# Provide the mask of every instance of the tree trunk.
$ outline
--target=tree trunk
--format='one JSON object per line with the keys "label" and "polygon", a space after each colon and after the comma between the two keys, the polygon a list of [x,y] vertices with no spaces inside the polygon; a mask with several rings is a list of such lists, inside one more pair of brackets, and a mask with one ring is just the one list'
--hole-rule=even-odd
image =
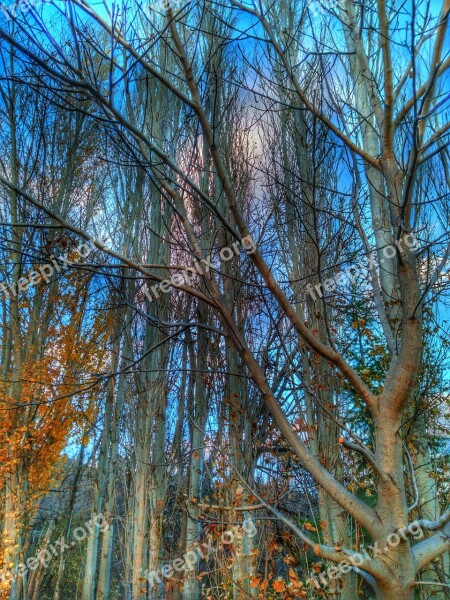
{"label": "tree trunk", "polygon": [[[195,354],[195,350],[192,341],[189,345],[190,357],[190,364],[192,372],[188,401],[188,410],[192,420],[190,424],[190,445],[191,449],[189,475],[189,482],[187,504],[186,529],[186,543],[185,548],[186,552],[191,552],[198,556],[197,545],[200,541],[201,531],[200,513],[197,504],[201,499],[202,495],[203,472],[204,468],[204,430],[207,414],[207,398],[205,384],[205,377],[202,372],[207,362],[207,349],[208,339],[204,329],[198,329],[198,335],[197,358]],[[185,573],[183,600],[199,600],[199,582],[196,576],[197,568]],[[205,309],[198,308],[201,312],[200,321],[207,322],[207,314]]]}
{"label": "tree trunk", "polygon": [[[120,425],[125,398],[125,387],[126,383],[124,374],[118,374],[117,393],[115,393],[115,380],[110,380],[108,392],[111,398],[111,419],[109,424],[110,430],[110,455],[108,463],[105,507],[104,516],[109,525],[108,529],[103,531],[98,580],[96,595],[96,600],[108,600],[110,593],[111,572],[114,534],[113,512],[115,500],[115,487],[116,483]],[[117,326],[113,335],[114,349],[113,355],[117,358],[113,362],[113,372],[120,371],[120,366],[124,367],[126,363],[119,360],[120,348],[125,346],[125,342],[121,342],[120,332],[123,325],[122,314],[117,317]]]}

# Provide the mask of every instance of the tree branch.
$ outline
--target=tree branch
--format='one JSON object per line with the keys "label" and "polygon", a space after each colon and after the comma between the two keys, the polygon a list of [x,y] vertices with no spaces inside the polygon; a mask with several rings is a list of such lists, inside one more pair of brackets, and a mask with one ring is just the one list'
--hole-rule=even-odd
{"label": "tree branch", "polygon": [[444,530],[427,539],[422,541],[414,546],[412,549],[416,572],[417,573],[434,559],[441,555],[445,552],[450,550],[450,523],[447,522]]}

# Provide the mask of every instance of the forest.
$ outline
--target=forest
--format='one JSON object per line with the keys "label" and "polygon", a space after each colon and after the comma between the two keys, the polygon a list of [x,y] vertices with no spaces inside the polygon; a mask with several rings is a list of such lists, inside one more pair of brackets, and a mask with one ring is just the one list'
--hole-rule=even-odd
{"label": "forest", "polygon": [[450,31],[450,0],[4,0],[0,12],[0,600],[406,600],[450,600]]}

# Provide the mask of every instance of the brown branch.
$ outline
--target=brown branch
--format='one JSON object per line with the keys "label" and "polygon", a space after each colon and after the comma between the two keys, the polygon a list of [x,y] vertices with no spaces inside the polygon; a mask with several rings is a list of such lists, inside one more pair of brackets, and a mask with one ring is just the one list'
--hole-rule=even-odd
{"label": "brown branch", "polygon": [[[322,343],[319,339],[306,325],[299,317],[279,285],[258,249],[256,249],[250,256],[271,292],[298,333],[313,350],[336,366],[353,386],[358,394],[372,412],[377,410],[376,398],[360,377],[341,355],[332,348]],[[225,194],[229,202],[230,210],[242,237],[251,236],[248,227],[239,209],[236,195],[217,147],[214,142],[214,136],[209,122],[201,105],[199,93],[182,43],[177,32],[175,23],[169,10],[170,28],[181,61],[185,72],[186,79],[197,107],[196,111],[220,180]]]}
{"label": "brown branch", "polygon": [[[46,207],[27,192],[6,179],[0,175],[0,183],[1,183],[21,196],[31,204],[37,208],[43,211],[50,217],[65,228],[75,233],[82,238],[91,242],[96,247],[112,257],[121,261],[126,265],[143,274],[148,279],[158,282],[164,281],[164,278],[149,271],[134,261],[129,259],[121,254],[114,251],[101,242],[92,238],[83,230],[73,225]],[[216,306],[213,301],[201,292],[187,286],[181,285],[172,286],[194,296],[212,306]]]}
{"label": "brown branch", "polygon": [[[431,81],[431,76],[430,79],[425,83],[417,90],[415,95],[406,102],[403,107],[399,112],[394,122],[394,129],[397,129],[399,127],[403,120],[412,108],[417,100],[426,94],[429,88]],[[436,79],[440,76],[447,70],[450,68],[450,56],[437,68]]]}
{"label": "brown branch", "polygon": [[369,164],[378,170],[381,170],[381,164],[379,160],[366,152],[353,142],[327,117],[307,98],[305,92],[303,91],[297,78],[294,74],[287,58],[274,36],[267,21],[256,9],[252,9],[236,0],[231,0],[231,3],[236,7],[256,17],[260,22],[266,32],[273,47],[280,58],[287,73],[294,87],[296,92],[304,106],[322,122],[333,133],[349,148],[360,156]]}
{"label": "brown branch", "polygon": [[386,4],[385,0],[378,0],[378,15],[380,23],[380,32],[381,46],[383,58],[384,70],[385,109],[384,112],[384,144],[383,153],[393,153],[393,115],[394,101],[393,78],[393,73],[388,21],[386,13]]}

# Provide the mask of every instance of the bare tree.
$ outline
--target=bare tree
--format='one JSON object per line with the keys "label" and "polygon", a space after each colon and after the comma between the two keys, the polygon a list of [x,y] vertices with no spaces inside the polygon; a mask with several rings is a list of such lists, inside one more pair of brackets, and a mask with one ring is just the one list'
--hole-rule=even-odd
{"label": "bare tree", "polygon": [[[82,0],[73,0],[56,10],[66,30],[59,40],[37,16],[30,30],[19,19],[17,35],[0,28],[0,35],[26,63],[49,78],[44,89],[73,110],[72,99],[81,97],[90,118],[113,131],[115,143],[136,172],[133,207],[144,210],[144,189],[150,194],[151,229],[162,237],[167,225],[176,228],[186,252],[200,262],[212,248],[210,228],[217,228],[216,248],[252,238],[259,243],[242,257],[238,273],[220,256],[218,271],[202,269],[202,287],[173,283],[168,287],[192,295],[198,303],[201,324],[213,328],[210,311],[220,319],[220,335],[227,338],[227,369],[242,369],[260,395],[289,452],[314,479],[320,492],[321,514],[330,513],[329,535],[319,540],[260,495],[254,496],[269,513],[292,530],[319,558],[348,565],[372,587],[378,599],[413,599],[421,570],[449,550],[450,509],[443,503],[432,519],[419,521],[427,536],[416,544],[406,529],[421,500],[409,504],[404,433],[423,367],[424,304],[443,266],[423,277],[422,254],[416,243],[431,212],[444,203],[432,181],[434,169],[442,177],[448,130],[440,87],[450,63],[443,50],[450,9],[449,0],[443,2],[439,15],[433,15],[430,2],[409,2],[399,7],[381,0],[364,3],[337,2],[313,21],[308,5],[277,4],[229,2],[237,18],[219,32],[212,24],[230,19],[215,2],[205,2],[201,12],[168,7],[160,18],[148,17],[138,3],[117,8],[103,16]],[[132,559],[133,599],[145,561],[144,531],[150,526],[149,566],[158,566],[161,537],[159,505],[166,491],[164,464],[167,399],[163,376],[154,375],[167,364],[166,348],[148,358],[149,377],[136,376],[139,397],[140,465],[151,455],[155,466],[147,499],[147,466],[136,475]],[[339,273],[335,260],[350,266],[360,252],[369,254],[374,245],[377,258],[370,257],[368,282],[352,291],[366,304],[387,359],[380,381],[373,381],[355,359],[363,337],[351,334],[364,325],[345,326],[340,305],[328,293],[341,293],[327,275]],[[241,287],[234,281],[251,260],[251,282],[270,315],[261,317],[263,332],[273,331],[287,367],[303,377],[304,394],[292,410],[267,368],[274,342],[264,358],[246,328],[245,312],[236,299]],[[252,201],[247,169],[233,170],[238,149],[220,139],[229,134],[228,115],[239,99],[247,100],[253,121],[248,140],[264,125],[263,142],[280,135],[280,151],[261,146],[262,157],[241,157],[272,182],[272,200],[283,198],[275,208]],[[97,241],[95,246],[145,279],[159,282],[170,258],[166,244],[150,251],[148,262]],[[88,232],[5,173],[0,179],[10,192],[80,237],[88,238]],[[376,502],[361,498],[346,484],[344,474],[356,476],[344,458],[342,447],[359,456],[374,483]],[[378,551],[354,565],[350,522],[365,530]],[[341,421],[343,403],[362,408],[367,425],[365,437]],[[204,403],[198,378],[192,400],[196,413],[191,436],[192,447],[196,444],[195,429],[204,425]],[[205,79],[197,50],[203,46],[216,52]],[[168,318],[168,296],[163,293],[151,307],[163,322]],[[223,69],[225,49],[233,48],[242,60],[231,69]],[[236,93],[226,100],[209,76],[225,80]],[[273,209],[278,221],[279,244],[267,238]],[[206,343],[198,330],[199,361],[207,360]],[[190,492],[200,488],[191,471],[204,468],[191,460]],[[242,444],[243,429],[230,431],[230,444]],[[159,389],[153,405],[145,394],[149,382]],[[157,343],[155,328],[147,330],[146,349]],[[186,542],[191,539],[198,513],[186,525]],[[336,162],[340,180],[330,176],[330,157]],[[311,429],[299,432],[294,419],[301,418]],[[227,387],[233,395],[240,384],[230,376]],[[406,43],[395,34],[407,22]],[[185,598],[197,597],[196,585],[188,586]],[[285,331],[296,336],[291,349],[285,342]],[[244,408],[251,393],[246,389],[239,395]],[[308,294],[306,284],[314,285],[320,300]],[[135,81],[143,82],[144,94],[135,94]],[[147,118],[151,110],[158,111],[150,126]],[[183,140],[181,123],[192,136]],[[235,469],[243,468],[235,451]],[[204,94],[204,84],[217,95]],[[356,300],[343,307],[353,311]],[[251,106],[251,97],[264,107]]]}

